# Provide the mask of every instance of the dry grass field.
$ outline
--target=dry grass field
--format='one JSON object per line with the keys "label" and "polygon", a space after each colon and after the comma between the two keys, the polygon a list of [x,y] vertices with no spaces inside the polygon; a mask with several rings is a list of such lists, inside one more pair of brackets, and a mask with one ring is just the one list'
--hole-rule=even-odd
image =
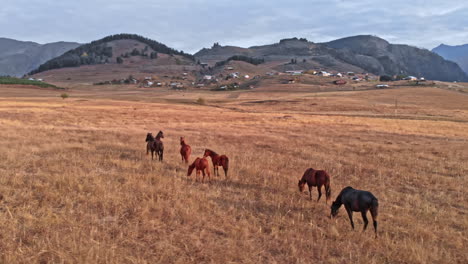
{"label": "dry grass field", "polygon": [[[62,101],[58,91],[0,86],[0,195],[0,263],[468,263],[468,229],[468,95],[437,88],[407,88],[384,90],[312,93],[307,91],[270,93],[266,90],[226,93],[153,91],[95,90],[89,87],[69,91],[71,98]],[[363,233],[360,213],[354,213],[356,230],[352,230],[343,207],[336,219],[329,219],[331,201],[309,201],[307,193],[298,193],[297,182],[308,167],[327,170],[332,177],[332,200],[346,186],[371,191],[379,200],[379,237],[375,240],[371,226]],[[191,160],[202,155],[205,147],[230,156],[230,176],[216,178],[210,183],[201,184],[186,176],[187,166],[181,162],[178,139],[183,135],[194,151]],[[152,160],[145,152],[145,137],[148,130],[156,134],[161,129],[165,134],[165,159],[163,163]],[[193,104],[198,97],[206,98],[206,105]]]}

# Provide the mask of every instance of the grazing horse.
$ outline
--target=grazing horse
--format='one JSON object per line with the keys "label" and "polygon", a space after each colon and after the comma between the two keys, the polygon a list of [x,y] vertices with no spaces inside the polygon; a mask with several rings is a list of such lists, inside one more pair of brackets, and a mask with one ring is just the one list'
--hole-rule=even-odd
{"label": "grazing horse", "polygon": [[196,158],[194,162],[188,167],[188,171],[187,176],[191,176],[192,173],[195,168],[196,168],[196,175],[195,180],[197,181],[199,174],[200,176],[200,171],[203,175],[202,183],[203,182],[204,182],[205,177],[205,173],[206,173],[209,179],[209,181],[211,181],[211,177],[210,173],[209,164],[208,160],[205,158]]}
{"label": "grazing horse", "polygon": [[219,176],[218,166],[222,166],[225,173],[225,177],[227,177],[227,173],[229,168],[229,160],[227,156],[225,155],[220,155],[213,151],[209,149],[205,149],[204,156],[205,157],[211,156],[209,157],[211,157],[214,169],[214,172],[215,176]]}
{"label": "grazing horse", "polygon": [[307,183],[309,191],[310,199],[312,200],[311,192],[313,186],[316,186],[318,191],[318,197],[317,202],[319,201],[322,195],[321,189],[323,185],[325,186],[326,196],[326,204],[329,199],[331,195],[330,178],[329,174],[323,170],[316,170],[312,168],[308,168],[304,173],[302,177],[298,183],[299,191],[302,192],[304,191],[305,185]]}
{"label": "grazing horse", "polygon": [[180,137],[180,141],[181,147],[180,152],[182,159],[183,162],[184,160],[186,164],[187,162],[188,164],[191,153],[191,149],[190,145],[186,144],[185,141],[184,137]]}
{"label": "grazing horse", "polygon": [[331,216],[336,217],[338,210],[343,203],[348,214],[351,224],[351,225],[354,230],[354,225],[352,217],[352,212],[361,212],[364,223],[363,231],[365,231],[368,224],[368,220],[366,215],[368,210],[370,210],[373,220],[373,224],[375,232],[375,237],[377,237],[377,227],[378,205],[378,200],[371,192],[353,189],[352,187],[348,186],[342,190],[335,200],[331,206]]}
{"label": "grazing horse", "polygon": [[163,162],[163,157],[164,147],[163,143],[160,138],[164,138],[164,135],[162,131],[161,132],[160,130],[155,139],[152,134],[153,133],[148,133],[146,138],[147,146],[147,156],[149,153],[149,151],[151,151],[152,159],[153,161],[154,153],[155,152],[157,153],[155,154],[159,157],[159,161]]}

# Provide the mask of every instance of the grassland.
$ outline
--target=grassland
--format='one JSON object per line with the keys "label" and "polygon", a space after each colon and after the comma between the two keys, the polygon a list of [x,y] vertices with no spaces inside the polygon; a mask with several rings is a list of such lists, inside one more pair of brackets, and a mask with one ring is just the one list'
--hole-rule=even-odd
{"label": "grassland", "polygon": [[[292,92],[271,92],[263,88],[258,91],[223,93],[118,90],[128,88],[83,87],[70,90],[70,99],[61,100],[57,91],[0,87],[0,191],[4,198],[0,203],[0,263],[339,263],[468,263],[468,205],[467,201],[468,151],[468,99],[466,95],[434,87],[393,89],[380,91],[308,92],[303,89]],[[380,199],[379,238],[374,239],[371,229],[361,233],[361,216],[355,213],[356,230],[352,231],[343,207],[335,220],[329,219],[329,203],[310,201],[307,194],[298,192],[297,181],[308,167],[327,170],[332,176],[332,198],[347,185],[373,192]],[[231,161],[230,178],[219,177],[209,184],[201,184],[186,176],[186,166],[180,160],[178,138],[184,135],[193,149],[193,158],[201,155],[205,147],[229,155]],[[144,138],[148,131],[154,132],[165,131],[165,162],[160,164],[146,156]],[[193,103],[200,97],[205,99],[206,106]]]}

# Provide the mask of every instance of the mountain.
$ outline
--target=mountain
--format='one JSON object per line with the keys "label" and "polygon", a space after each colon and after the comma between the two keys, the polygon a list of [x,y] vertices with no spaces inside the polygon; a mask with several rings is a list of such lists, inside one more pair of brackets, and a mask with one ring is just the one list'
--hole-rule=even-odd
{"label": "mountain", "polygon": [[468,74],[468,44],[456,46],[453,46],[442,44],[432,50],[432,52],[436,53],[444,58],[455,62],[461,67],[464,72]]}
{"label": "mountain", "polygon": [[43,63],[51,59],[61,55],[71,49],[78,47],[81,44],[70,42],[59,42],[44,44],[43,45],[33,42],[20,41],[6,38],[0,38],[0,76],[8,75],[13,76],[21,76],[36,68]]}
{"label": "mountain", "polygon": [[222,46],[216,43],[210,50],[205,48],[194,54],[195,58],[201,62],[212,63],[224,60],[235,55],[240,55],[263,59],[267,62],[278,62],[277,70],[294,70],[319,69],[341,71],[368,72],[378,75],[413,75],[435,80],[448,81],[463,81],[468,80],[468,76],[455,63],[445,60],[441,57],[427,50],[405,45],[390,44],[386,40],[373,36],[366,36],[362,35],[340,39],[325,43],[314,43],[302,38],[284,39],[275,44],[242,48],[230,46]]}
{"label": "mountain", "polygon": [[44,63],[34,70],[29,73],[34,74],[50,70],[72,67],[77,67],[85,65],[93,65],[114,63],[121,64],[128,58],[136,56],[140,56],[152,59],[156,59],[159,53],[161,53],[173,56],[177,55],[193,61],[193,56],[176,50],[156,41],[134,34],[118,34],[105,37],[105,38],[91,42],[91,43],[82,45]]}

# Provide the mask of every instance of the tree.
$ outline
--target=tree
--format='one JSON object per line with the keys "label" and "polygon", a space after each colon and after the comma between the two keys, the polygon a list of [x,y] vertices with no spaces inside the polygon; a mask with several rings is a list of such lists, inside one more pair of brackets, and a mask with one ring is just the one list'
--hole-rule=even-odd
{"label": "tree", "polygon": [[386,82],[391,81],[394,79],[390,76],[386,75],[382,75],[383,76],[380,76],[379,80],[382,82]]}
{"label": "tree", "polygon": [[120,56],[116,58],[116,61],[118,64],[122,64],[124,62],[122,58]]}
{"label": "tree", "polygon": [[138,49],[134,48],[130,54],[132,56],[136,56],[140,55],[140,51]]}

